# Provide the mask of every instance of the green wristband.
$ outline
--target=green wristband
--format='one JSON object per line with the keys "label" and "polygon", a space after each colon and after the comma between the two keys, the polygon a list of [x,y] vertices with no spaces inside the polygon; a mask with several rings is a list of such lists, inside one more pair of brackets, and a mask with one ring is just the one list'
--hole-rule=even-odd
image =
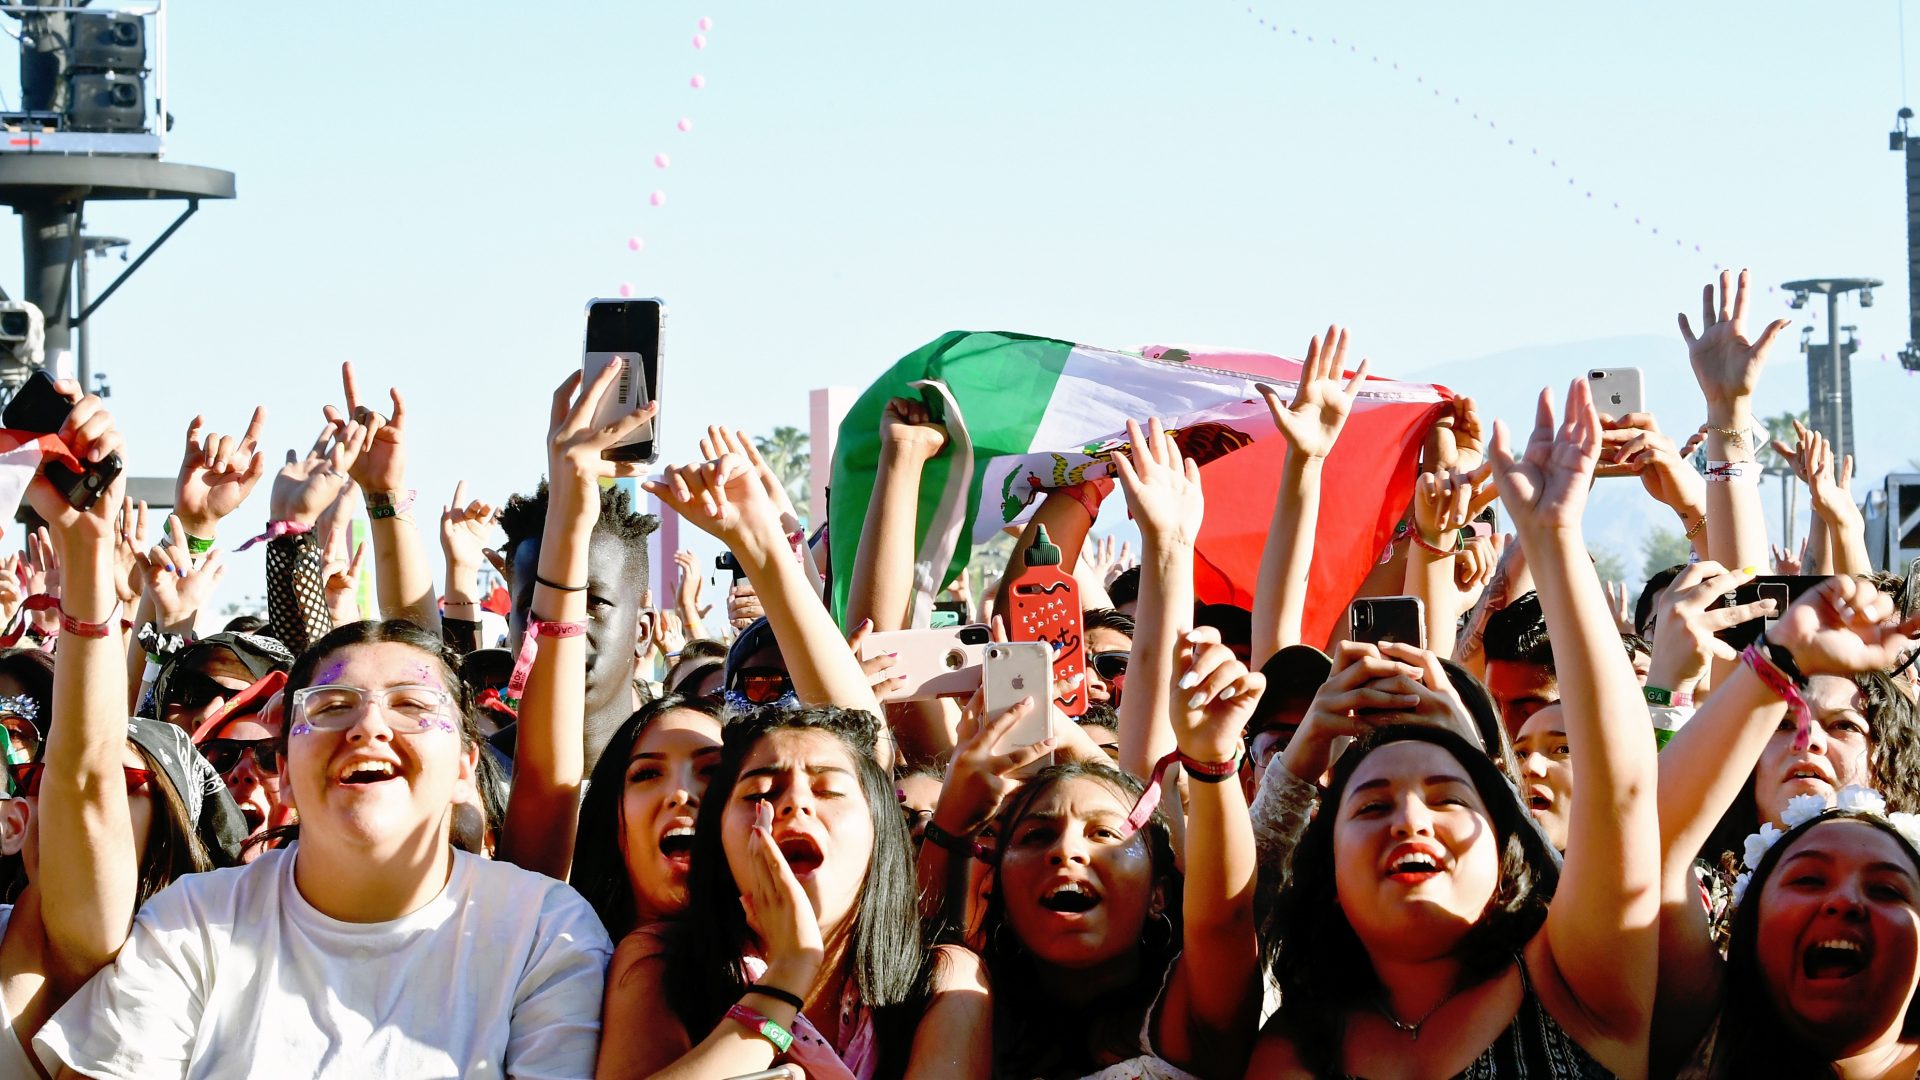
{"label": "green wristband", "polygon": [[213,549],[216,540],[191,535],[186,536],[188,551],[194,555],[202,555]]}
{"label": "green wristband", "polygon": [[1656,706],[1671,707],[1673,703],[1673,693],[1669,690],[1646,685],[1643,689],[1643,694],[1647,703]]}

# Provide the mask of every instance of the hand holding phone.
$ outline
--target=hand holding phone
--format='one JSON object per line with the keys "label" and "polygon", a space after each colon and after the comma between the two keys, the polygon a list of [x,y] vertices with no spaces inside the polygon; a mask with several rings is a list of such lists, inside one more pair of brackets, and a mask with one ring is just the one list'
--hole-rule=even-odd
{"label": "hand holding phone", "polygon": [[77,383],[57,383],[45,370],[36,370],[0,414],[0,422],[6,429],[59,436],[82,466],[78,472],[57,461],[47,461],[40,473],[73,510],[85,513],[122,473],[123,463],[118,451],[123,441],[98,398],[80,395]]}
{"label": "hand holding phone", "polygon": [[[989,750],[995,754],[1004,754],[1015,748],[1040,742],[1052,735],[1054,681],[1052,648],[1043,642],[1003,642],[989,645],[986,650],[982,678],[984,716],[997,716],[1028,696],[1037,704],[1021,722],[1005,733]],[[1050,753],[1028,766],[1020,775],[1028,775],[1053,763]]]}
{"label": "hand holding phone", "polygon": [[[666,305],[657,298],[632,300],[594,299],[588,304],[583,363],[583,384],[588,384],[608,366],[618,364],[621,368],[614,386],[601,400],[592,422],[597,426],[610,425],[651,401],[658,402],[660,390],[661,341]],[[601,451],[607,460],[648,463],[657,461],[659,412],[626,434],[621,440]]]}
{"label": "hand holding phone", "polygon": [[1376,644],[1397,642],[1425,649],[1424,604],[1420,598],[1412,596],[1395,596],[1356,599],[1349,608],[1348,618],[1349,630],[1347,640]]}

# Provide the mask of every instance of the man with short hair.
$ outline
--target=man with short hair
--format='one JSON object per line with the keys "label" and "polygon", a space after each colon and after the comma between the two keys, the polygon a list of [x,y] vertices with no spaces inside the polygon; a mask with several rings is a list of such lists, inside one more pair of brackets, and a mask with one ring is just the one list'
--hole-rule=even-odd
{"label": "man with short hair", "polygon": [[1482,640],[1486,661],[1484,682],[1499,709],[1501,721],[1510,738],[1515,738],[1530,716],[1543,707],[1561,700],[1546,622],[1536,593],[1528,592],[1489,616]]}

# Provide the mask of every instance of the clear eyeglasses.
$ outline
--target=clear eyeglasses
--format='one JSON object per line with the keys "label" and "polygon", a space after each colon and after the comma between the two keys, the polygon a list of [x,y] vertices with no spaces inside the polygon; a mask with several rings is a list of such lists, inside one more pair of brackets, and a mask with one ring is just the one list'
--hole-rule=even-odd
{"label": "clear eyeglasses", "polygon": [[453,698],[445,689],[428,685],[401,685],[378,690],[336,684],[308,687],[293,694],[290,712],[293,735],[313,730],[341,730],[352,726],[370,703],[378,702],[390,727],[397,732],[411,734],[434,730],[453,731]]}

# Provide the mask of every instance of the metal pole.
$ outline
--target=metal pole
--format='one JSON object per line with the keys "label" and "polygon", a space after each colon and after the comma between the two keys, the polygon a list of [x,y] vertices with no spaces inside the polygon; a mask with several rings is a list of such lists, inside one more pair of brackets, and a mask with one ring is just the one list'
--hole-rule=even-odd
{"label": "metal pole", "polygon": [[1847,444],[1845,429],[1847,420],[1843,415],[1843,369],[1844,359],[1841,352],[1838,308],[1840,293],[1837,287],[1828,292],[1830,381],[1829,386],[1831,431],[1828,435],[1837,463]]}
{"label": "metal pole", "polygon": [[[77,372],[82,394],[92,393],[92,374],[90,360],[90,328],[83,323],[74,327],[73,331],[76,336]],[[85,311],[88,307],[90,296],[88,267],[91,252],[83,236],[79,245],[77,274],[78,310]]]}

